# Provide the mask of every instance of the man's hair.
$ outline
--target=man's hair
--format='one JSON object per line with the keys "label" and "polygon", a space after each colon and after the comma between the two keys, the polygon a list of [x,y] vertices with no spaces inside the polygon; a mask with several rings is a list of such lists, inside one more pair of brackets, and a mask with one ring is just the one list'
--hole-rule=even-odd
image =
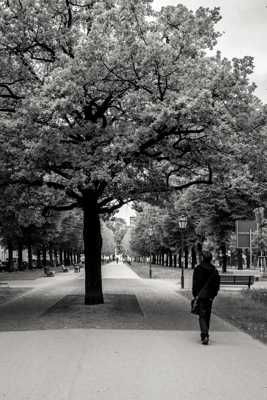
{"label": "man's hair", "polygon": [[203,251],[202,254],[202,258],[203,262],[211,262],[212,258],[212,253],[209,251]]}

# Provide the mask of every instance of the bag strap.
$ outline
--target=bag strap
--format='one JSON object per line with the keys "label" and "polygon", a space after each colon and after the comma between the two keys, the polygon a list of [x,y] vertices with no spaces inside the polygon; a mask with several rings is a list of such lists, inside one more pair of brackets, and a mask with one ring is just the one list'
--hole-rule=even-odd
{"label": "bag strap", "polygon": [[212,281],[213,277],[215,277],[216,273],[216,270],[214,270],[212,274],[211,274],[209,278],[205,284],[201,289],[198,295],[198,296],[195,297],[198,298],[199,298],[200,294],[207,288],[211,281]]}

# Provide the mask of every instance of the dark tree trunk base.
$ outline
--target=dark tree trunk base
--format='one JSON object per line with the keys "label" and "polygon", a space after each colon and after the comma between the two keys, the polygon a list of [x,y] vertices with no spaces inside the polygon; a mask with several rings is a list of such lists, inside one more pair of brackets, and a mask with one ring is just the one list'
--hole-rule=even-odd
{"label": "dark tree trunk base", "polygon": [[83,231],[85,264],[85,305],[92,305],[103,304],[104,302],[102,286],[101,263],[101,250],[102,246],[101,227],[100,218],[98,212],[97,198],[93,192],[88,191],[84,196],[84,227]]}
{"label": "dark tree trunk base", "polygon": [[84,304],[87,305],[91,305],[104,304],[104,298],[102,293],[90,291],[90,293],[85,295],[85,300]]}

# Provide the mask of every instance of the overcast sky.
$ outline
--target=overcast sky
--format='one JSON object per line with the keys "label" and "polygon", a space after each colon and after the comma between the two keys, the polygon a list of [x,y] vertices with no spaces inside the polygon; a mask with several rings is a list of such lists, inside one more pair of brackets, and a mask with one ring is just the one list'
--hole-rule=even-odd
{"label": "overcast sky", "polygon": [[217,25],[217,29],[225,34],[219,40],[217,48],[222,51],[223,55],[229,58],[236,57],[241,57],[248,55],[254,57],[255,71],[251,79],[256,83],[258,87],[256,92],[257,96],[267,103],[267,0],[184,0],[180,1],[174,0],[154,0],[154,7],[157,8],[168,5],[175,5],[181,3],[190,9],[194,10],[201,6],[212,8],[218,6],[221,10],[222,20]]}

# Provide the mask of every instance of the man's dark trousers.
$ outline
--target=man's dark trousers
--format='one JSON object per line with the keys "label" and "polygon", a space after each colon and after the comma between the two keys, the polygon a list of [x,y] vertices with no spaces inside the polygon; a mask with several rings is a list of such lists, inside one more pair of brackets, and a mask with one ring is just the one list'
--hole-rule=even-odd
{"label": "man's dark trousers", "polygon": [[199,306],[199,322],[201,334],[201,339],[202,341],[205,337],[209,337],[209,330],[211,313],[212,305],[212,300],[210,299],[200,299],[198,300]]}

